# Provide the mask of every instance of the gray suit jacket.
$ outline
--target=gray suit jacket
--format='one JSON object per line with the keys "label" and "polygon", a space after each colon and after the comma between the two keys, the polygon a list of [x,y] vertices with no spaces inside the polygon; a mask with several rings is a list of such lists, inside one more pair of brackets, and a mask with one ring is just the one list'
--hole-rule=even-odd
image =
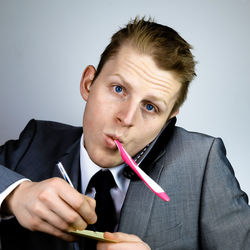
{"label": "gray suit jacket", "polygon": [[[137,235],[155,250],[178,249],[250,249],[250,210],[246,194],[241,190],[237,181],[234,176],[233,170],[227,159],[223,142],[219,139],[197,133],[188,132],[181,128],[175,127],[171,133],[171,137],[151,156],[150,163],[146,161],[142,166],[147,173],[165,190],[171,199],[169,203],[163,201],[147,188],[143,182],[138,179],[131,181],[121,213],[118,231]],[[62,161],[75,187],[79,187],[80,178],[79,171],[79,146],[82,129],[58,123],[32,120],[26,127],[17,141],[9,141],[0,148],[0,193],[10,184],[24,176],[34,181],[40,181],[55,176],[60,176],[55,167],[57,160]],[[32,232],[21,227],[15,219],[0,222],[0,232],[2,240],[3,249],[73,249],[72,244],[64,242],[52,236],[37,232]],[[13,231],[22,237],[15,242],[14,238]]]}

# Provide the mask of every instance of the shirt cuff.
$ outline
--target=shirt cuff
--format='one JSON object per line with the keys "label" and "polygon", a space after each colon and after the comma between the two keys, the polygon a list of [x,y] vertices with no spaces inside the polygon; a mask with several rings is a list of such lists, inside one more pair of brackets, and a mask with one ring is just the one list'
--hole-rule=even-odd
{"label": "shirt cuff", "polygon": [[[1,206],[6,197],[15,189],[18,185],[27,180],[30,181],[29,179],[24,178],[22,179],[21,179],[17,181],[12,184],[2,192],[0,194],[0,208],[1,210]],[[7,216],[0,213],[0,222],[3,219],[9,219],[15,217],[13,216]]]}

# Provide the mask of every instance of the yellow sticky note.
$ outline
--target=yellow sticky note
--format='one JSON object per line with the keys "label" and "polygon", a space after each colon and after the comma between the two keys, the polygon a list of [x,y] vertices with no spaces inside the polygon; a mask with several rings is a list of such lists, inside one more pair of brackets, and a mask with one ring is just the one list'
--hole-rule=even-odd
{"label": "yellow sticky note", "polygon": [[104,238],[104,233],[102,232],[93,231],[89,230],[72,230],[68,232],[70,233],[77,236],[85,237],[93,239],[100,241],[107,242],[117,243],[117,241],[115,241]]}

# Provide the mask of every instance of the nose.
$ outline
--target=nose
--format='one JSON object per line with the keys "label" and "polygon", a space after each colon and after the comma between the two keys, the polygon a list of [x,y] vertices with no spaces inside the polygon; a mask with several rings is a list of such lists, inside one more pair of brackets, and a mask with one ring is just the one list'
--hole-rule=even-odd
{"label": "nose", "polygon": [[126,127],[130,127],[134,126],[135,122],[136,122],[137,114],[137,109],[138,111],[136,104],[131,101],[126,101],[128,102],[124,102],[120,104],[119,103],[119,108],[117,113],[116,116],[116,121],[122,125],[122,126]]}

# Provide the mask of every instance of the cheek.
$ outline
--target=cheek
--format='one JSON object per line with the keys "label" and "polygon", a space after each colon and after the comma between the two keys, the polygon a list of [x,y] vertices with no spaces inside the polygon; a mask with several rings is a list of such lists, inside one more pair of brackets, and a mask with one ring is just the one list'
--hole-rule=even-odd
{"label": "cheek", "polygon": [[164,126],[161,124],[157,126],[156,122],[155,121],[155,126],[148,126],[150,127],[144,126],[144,128],[140,130],[140,144],[145,145],[146,147],[146,145],[154,140],[161,130],[161,128]]}
{"label": "cheek", "polygon": [[105,89],[100,89],[93,91],[90,95],[86,107],[88,107],[88,113],[90,113],[90,116],[96,116],[104,118],[107,115],[111,112],[114,107],[114,103],[109,95]]}
{"label": "cheek", "polygon": [[[94,123],[93,120],[94,119],[91,119],[91,113],[93,112],[91,106],[90,107],[89,103],[87,103],[85,109],[83,119],[83,126],[86,130],[86,128],[91,128],[91,125]],[[93,118],[95,116],[92,117]]]}
{"label": "cheek", "polygon": [[158,132],[159,131],[154,129],[156,128],[147,128],[145,125],[142,130],[142,128],[138,128],[136,133],[134,136],[135,140],[132,141],[134,142],[130,144],[129,150],[128,150],[130,155],[134,155],[140,151],[148,144],[153,141],[153,139],[157,136]]}
{"label": "cheek", "polygon": [[86,105],[83,118],[83,129],[85,140],[94,140],[93,135],[95,135],[95,131],[97,130],[99,126],[102,126],[99,124],[102,120],[102,119],[99,114],[100,113],[98,110],[98,104],[97,106],[91,103],[93,102],[89,101]]}
{"label": "cheek", "polygon": [[115,106],[106,99],[103,98],[103,95],[97,94],[90,96],[86,105],[85,108],[83,119],[83,123],[84,133],[91,133],[89,132],[95,133],[107,127],[111,126],[113,117],[114,115],[114,108]]}
{"label": "cheek", "polygon": [[142,134],[142,143],[146,144],[145,145],[145,146],[154,140],[154,139],[157,135],[158,133],[154,131],[149,131],[149,132],[144,134],[143,136]]}

